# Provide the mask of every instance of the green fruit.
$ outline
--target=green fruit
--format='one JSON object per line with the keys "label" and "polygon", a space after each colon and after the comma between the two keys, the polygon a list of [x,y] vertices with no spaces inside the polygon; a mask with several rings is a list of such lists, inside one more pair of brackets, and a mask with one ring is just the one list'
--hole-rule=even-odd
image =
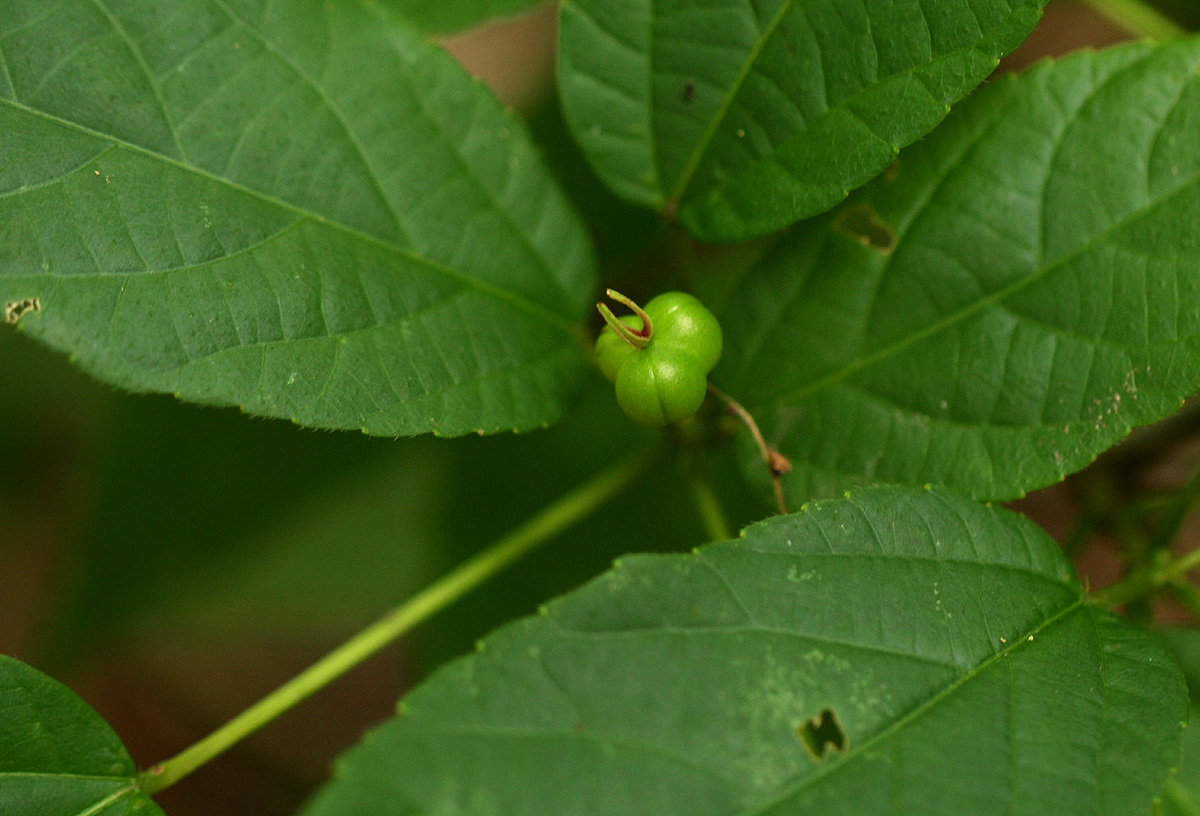
{"label": "green fruit", "polygon": [[666,292],[652,299],[645,307],[645,311],[650,318],[652,326],[651,347],[670,347],[686,351],[698,360],[706,373],[712,370],[720,359],[723,343],[722,330],[715,316],[694,296],[681,292]]}
{"label": "green fruit", "polygon": [[701,362],[690,353],[670,346],[654,348],[653,340],[651,346],[641,352],[635,352],[621,365],[616,378],[616,394],[618,402],[626,414],[637,423],[651,427],[657,427],[689,418],[697,412],[704,400],[707,392],[707,372]]}
{"label": "green fruit", "polygon": [[[638,351],[606,325],[596,341],[595,346],[595,355],[597,364],[605,377],[611,381],[615,381],[621,365]],[[619,318],[623,324],[638,332],[642,332],[643,324],[641,319],[633,314]]]}

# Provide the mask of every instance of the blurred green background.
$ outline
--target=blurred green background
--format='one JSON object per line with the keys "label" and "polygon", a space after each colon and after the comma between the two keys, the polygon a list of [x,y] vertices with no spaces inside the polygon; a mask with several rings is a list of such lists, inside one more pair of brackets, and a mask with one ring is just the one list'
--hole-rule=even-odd
{"label": "blurred green background", "polygon": [[[141,764],[162,759],[201,737],[393,605],[654,434],[633,427],[618,411],[609,385],[596,378],[566,423],[523,437],[394,440],[318,432],[158,397],[126,395],[96,383],[8,327],[0,327],[0,651],[27,661],[72,686],[111,722]],[[326,775],[329,761],[371,724],[388,716],[401,692],[440,662],[469,650],[477,637],[604,570],[615,556],[631,551],[688,550],[707,539],[688,492],[687,464],[668,455],[611,505],[315,698],[160,797],[171,816],[289,814]],[[666,232],[656,217],[621,204],[603,189],[570,142],[552,96],[553,12],[545,6],[527,17],[455,38],[447,46],[528,117],[534,137],[593,230],[606,282],[637,296],[686,283],[679,237]],[[1016,68],[1048,53],[1111,42],[1123,35],[1074,0],[1053,0],[1042,28],[1005,67]],[[741,483],[728,451],[716,451],[707,463],[733,523],[740,526],[766,514],[768,508]],[[1026,506],[1050,526],[1075,510],[1070,502],[1033,498]],[[1193,0],[1160,0],[1181,22],[1200,29],[1200,5]]]}

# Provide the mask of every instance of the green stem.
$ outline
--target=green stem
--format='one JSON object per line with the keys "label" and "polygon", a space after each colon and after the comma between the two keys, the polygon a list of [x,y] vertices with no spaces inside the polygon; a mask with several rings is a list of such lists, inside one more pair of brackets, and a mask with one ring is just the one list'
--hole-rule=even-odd
{"label": "green stem", "polygon": [[139,775],[138,782],[143,793],[153,794],[179,781],[224,751],[353,668],[417,625],[533,550],[569,528],[627,487],[651,460],[651,452],[644,451],[627,457],[545,508],[541,512],[395,609],[223,726],[174,757],[156,765]]}
{"label": "green stem", "polygon": [[691,491],[693,500],[710,541],[721,541],[734,538],[733,530],[726,517],[717,495],[710,480],[701,474],[693,472],[691,479]]}
{"label": "green stem", "polygon": [[1173,776],[1167,780],[1164,792],[1164,798],[1171,802],[1175,809],[1184,816],[1200,816],[1200,808],[1191,792]]}
{"label": "green stem", "polygon": [[1177,559],[1170,559],[1169,548],[1195,504],[1200,500],[1200,468],[1198,468],[1184,488],[1172,497],[1162,517],[1144,548],[1148,563],[1139,566],[1123,581],[1093,595],[1097,602],[1112,605],[1125,604],[1142,599],[1169,585],[1186,580],[1187,574],[1200,566],[1200,547]]}
{"label": "green stem", "polygon": [[1200,589],[1184,578],[1178,578],[1170,582],[1169,588],[1178,601],[1196,617],[1200,619]]}
{"label": "green stem", "polygon": [[1188,31],[1168,17],[1141,0],[1083,0],[1087,5],[1133,35],[1159,41],[1166,41],[1186,36]]}
{"label": "green stem", "polygon": [[1103,605],[1114,606],[1132,601],[1146,596],[1178,580],[1182,580],[1188,573],[1200,566],[1200,547],[1177,559],[1136,572],[1125,580],[1093,594],[1092,601]]}
{"label": "green stem", "polygon": [[1181,491],[1172,498],[1149,541],[1149,549],[1152,553],[1167,549],[1174,540],[1192,508],[1200,498],[1200,468],[1198,468],[1190,480]]}
{"label": "green stem", "polygon": [[1072,531],[1063,544],[1062,547],[1068,559],[1073,560],[1081,554],[1090,537],[1098,528],[1102,520],[1100,515],[1090,510],[1084,510]]}

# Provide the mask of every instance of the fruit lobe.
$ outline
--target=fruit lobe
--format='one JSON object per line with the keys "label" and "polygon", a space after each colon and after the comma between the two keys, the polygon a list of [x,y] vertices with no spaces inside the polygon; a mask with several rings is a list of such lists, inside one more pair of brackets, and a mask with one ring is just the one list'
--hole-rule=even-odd
{"label": "fruit lobe", "polygon": [[[615,382],[619,370],[624,363],[639,351],[614,332],[607,324],[595,342],[595,355],[597,364],[604,376],[611,381]],[[620,318],[621,323],[639,332],[643,329],[642,320],[635,315],[628,315]]]}
{"label": "fruit lobe", "polygon": [[707,372],[697,358],[686,351],[669,346],[654,348],[653,344],[643,352],[637,352],[620,367],[616,379],[616,394],[618,402],[625,413],[637,423],[651,427],[657,427],[689,418],[699,410],[707,391]]}
{"label": "fruit lobe", "polygon": [[654,326],[650,346],[668,346],[687,351],[698,360],[706,373],[714,368],[721,356],[723,344],[722,330],[715,316],[694,296],[681,292],[666,292],[652,299],[644,308]]}

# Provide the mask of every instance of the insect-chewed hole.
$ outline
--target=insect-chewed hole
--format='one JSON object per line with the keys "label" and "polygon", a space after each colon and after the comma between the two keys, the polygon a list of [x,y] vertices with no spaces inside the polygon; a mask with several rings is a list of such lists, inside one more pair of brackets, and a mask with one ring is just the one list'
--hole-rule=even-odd
{"label": "insect-chewed hole", "polygon": [[797,734],[801,742],[815,760],[822,760],[831,747],[840,752],[845,750],[847,743],[847,739],[844,731],[838,722],[835,714],[832,710],[827,708],[811,720],[801,725],[797,730]]}
{"label": "insect-chewed hole", "polygon": [[869,206],[860,203],[847,208],[836,218],[835,227],[862,245],[888,254],[895,248],[896,236],[891,226],[884,222]]}

